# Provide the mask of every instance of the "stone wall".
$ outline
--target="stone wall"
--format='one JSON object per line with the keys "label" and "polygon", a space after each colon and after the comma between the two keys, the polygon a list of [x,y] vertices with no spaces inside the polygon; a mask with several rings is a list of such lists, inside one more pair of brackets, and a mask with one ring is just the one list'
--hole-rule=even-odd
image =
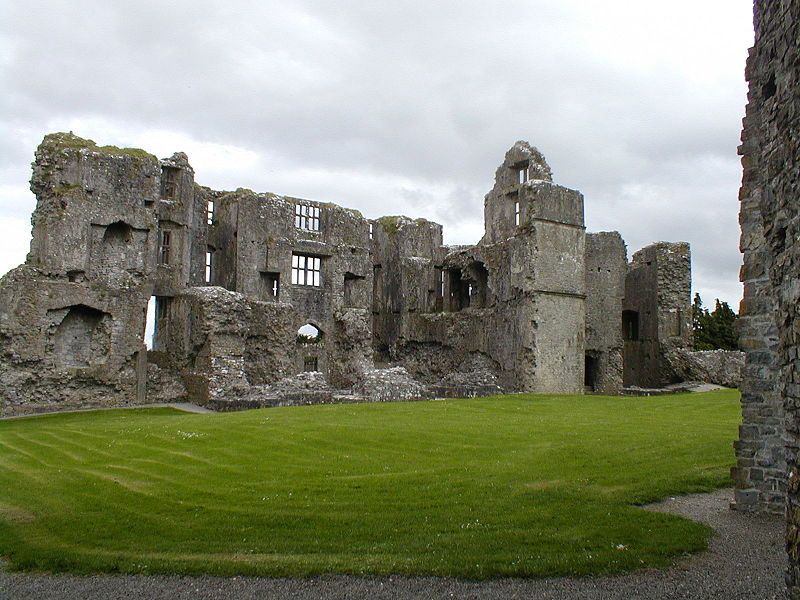
{"label": "stone wall", "polygon": [[[627,268],[627,257],[625,244],[618,232],[601,232],[586,234],[586,335],[585,384],[588,391],[606,394],[618,394],[623,384],[623,344],[621,318]],[[609,317],[611,314],[620,318]]]}
{"label": "stone wall", "polygon": [[[761,352],[764,360],[760,373],[756,362],[749,360],[747,375],[751,385],[771,380],[773,368],[778,372],[778,393],[783,402],[788,477],[786,483],[771,476],[781,465],[775,451],[763,457],[765,470],[759,473],[769,477],[774,488],[772,498],[766,496],[762,504],[766,507],[777,502],[781,492],[786,489],[788,522],[786,543],[790,564],[788,579],[791,598],[800,598],[800,431],[800,281],[800,184],[796,175],[800,170],[800,145],[797,140],[800,129],[800,23],[800,0],[755,1],[755,44],[748,61],[747,76],[750,86],[741,152],[744,169],[742,200],[743,248],[748,259],[742,274],[745,281],[758,281],[762,276],[753,261],[762,256],[771,281],[779,341],[774,353],[775,363],[768,362],[773,346],[769,339],[771,330],[766,324],[752,330],[756,346],[747,352]],[[750,450],[754,453],[759,449],[750,441],[771,443],[780,433],[780,426],[775,421],[781,413],[770,395],[758,396],[759,390],[756,386],[752,401],[745,404],[745,422],[738,450],[740,466]],[[764,421],[760,422],[746,411],[752,405],[762,404]],[[760,214],[766,252],[758,255],[761,242],[757,224],[752,223]],[[768,300],[753,311],[754,319],[774,306]],[[749,299],[758,300],[758,288],[751,285]],[[751,469],[744,482],[757,480],[755,469]],[[760,289],[768,294],[767,285]]]}
{"label": "stone wall", "polygon": [[[777,310],[777,297],[770,278],[769,268],[772,261],[772,250],[764,235],[763,204],[771,200],[762,145],[770,135],[769,125],[761,119],[762,104],[775,102],[772,98],[765,98],[771,91],[774,68],[769,57],[771,50],[759,45],[751,51],[747,69],[751,87],[739,152],[742,156],[743,176],[740,192],[740,249],[743,254],[743,265],[739,274],[744,288],[739,321],[740,346],[746,353],[741,389],[743,420],[736,444],[737,465],[732,471],[736,486],[734,509],[750,511],[784,512],[786,467],[784,444],[784,409],[779,387],[779,336],[775,317]],[[759,34],[760,44],[766,39]]]}
{"label": "stone wall", "polygon": [[[363,373],[372,368],[371,322],[373,266],[370,254],[369,223],[356,211],[330,204],[268,194],[256,194],[247,189],[214,196],[214,217],[209,238],[214,251],[210,276],[211,283],[267,303],[281,302],[293,306],[294,338],[301,327],[311,324],[320,334],[313,344],[296,343],[291,354],[296,373],[308,370],[309,360],[316,363],[315,369],[324,372],[334,386],[349,387],[359,380]],[[310,260],[316,261],[312,269],[305,268]],[[298,260],[304,261],[302,267],[294,263]]]}
{"label": "stone wall", "polygon": [[147,302],[154,286],[151,277],[157,266],[158,192],[161,168],[158,159],[141,151],[98,146],[92,142],[67,133],[47,135],[37,150],[31,186],[38,199],[33,216],[33,238],[26,264],[0,278],[0,396],[4,415],[90,406],[111,406],[145,401],[147,365],[143,340]]}

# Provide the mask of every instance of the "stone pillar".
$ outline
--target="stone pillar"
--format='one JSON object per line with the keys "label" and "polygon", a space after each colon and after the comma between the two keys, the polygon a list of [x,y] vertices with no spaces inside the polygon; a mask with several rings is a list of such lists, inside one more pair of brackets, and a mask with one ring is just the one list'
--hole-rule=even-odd
{"label": "stone pillar", "polygon": [[[739,330],[741,347],[746,353],[741,387],[743,420],[739,430],[739,440],[734,444],[738,463],[731,471],[736,487],[733,508],[738,510],[781,513],[784,509],[786,468],[783,439],[783,404],[777,389],[778,373],[775,363],[778,343],[778,334],[775,322],[776,301],[768,270],[771,256],[764,237],[761,208],[763,189],[759,156],[761,133],[756,113],[757,99],[751,95],[739,152],[742,156],[743,176],[740,192],[740,222],[741,228],[740,249],[743,254],[743,264],[739,275],[744,287],[744,296],[740,307]],[[749,74],[755,61],[751,54],[748,67]]]}

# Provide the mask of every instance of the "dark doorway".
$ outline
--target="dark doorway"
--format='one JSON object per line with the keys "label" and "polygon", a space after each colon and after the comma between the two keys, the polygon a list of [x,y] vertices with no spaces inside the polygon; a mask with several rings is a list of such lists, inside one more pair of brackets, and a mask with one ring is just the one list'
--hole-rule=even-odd
{"label": "dark doorway", "polygon": [[584,385],[592,391],[594,391],[597,382],[598,368],[598,362],[597,357],[587,354],[585,356],[585,368]]}

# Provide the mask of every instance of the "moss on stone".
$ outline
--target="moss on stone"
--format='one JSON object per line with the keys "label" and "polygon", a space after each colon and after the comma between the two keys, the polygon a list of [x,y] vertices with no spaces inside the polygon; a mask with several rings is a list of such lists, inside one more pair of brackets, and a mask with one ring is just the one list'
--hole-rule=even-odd
{"label": "moss on stone", "polygon": [[104,153],[118,155],[131,156],[142,159],[149,159],[158,160],[156,156],[149,153],[144,150],[136,148],[122,148],[111,145],[107,145],[105,146],[98,147],[94,150]]}
{"label": "moss on stone", "polygon": [[85,139],[75,135],[71,132],[67,133],[61,132],[46,135],[41,144],[51,146],[58,149],[72,148],[76,149],[91,148],[96,147],[96,144],[93,140]]}
{"label": "moss on stone", "polygon": [[121,156],[130,156],[142,159],[149,159],[158,160],[155,156],[141,149],[135,148],[122,148],[112,145],[98,146],[93,140],[82,138],[72,133],[57,132],[45,136],[42,144],[49,146],[56,150],[75,149],[79,150],[86,149],[90,151]]}
{"label": "moss on stone", "polygon": [[216,200],[226,198],[234,196],[241,196],[246,195],[257,196],[258,194],[251,189],[239,187],[235,190],[231,191],[224,191],[220,193],[218,197],[213,199]]}
{"label": "moss on stone", "polygon": [[377,219],[376,220],[383,228],[387,234],[394,234],[399,230],[400,226],[402,220],[407,220],[407,217],[401,216],[385,216]]}
{"label": "moss on stone", "polygon": [[53,193],[57,195],[63,195],[80,188],[80,185],[62,185],[54,188]]}

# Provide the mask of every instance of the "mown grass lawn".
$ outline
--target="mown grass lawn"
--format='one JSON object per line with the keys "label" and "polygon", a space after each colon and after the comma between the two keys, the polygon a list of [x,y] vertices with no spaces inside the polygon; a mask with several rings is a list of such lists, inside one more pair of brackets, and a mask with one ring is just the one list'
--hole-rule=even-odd
{"label": "mown grass lawn", "polygon": [[635,505],[673,494],[712,489],[730,484],[728,472],[734,460],[732,445],[740,418],[738,391],[720,391],[648,398],[538,395],[405,403],[294,407],[221,414],[190,414],[163,408],[86,412],[0,421],[0,550],[12,568],[80,572],[163,572],[297,576],[323,573],[451,575],[470,578],[609,573],[667,563],[678,554],[703,549],[709,529],[674,516],[643,511]]}

